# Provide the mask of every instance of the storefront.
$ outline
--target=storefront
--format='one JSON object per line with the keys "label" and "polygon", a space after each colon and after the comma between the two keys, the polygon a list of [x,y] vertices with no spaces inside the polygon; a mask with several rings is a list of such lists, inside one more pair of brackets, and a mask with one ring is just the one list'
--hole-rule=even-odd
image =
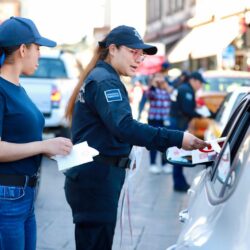
{"label": "storefront", "polygon": [[238,15],[225,18],[202,25],[195,27],[181,39],[173,49],[168,55],[168,59],[171,63],[175,64],[186,63],[190,70],[201,68],[208,69],[217,69],[221,68],[228,67],[228,61],[225,61],[225,50],[232,47],[227,47],[230,45],[234,46],[234,40],[238,37],[240,33],[239,19]]}

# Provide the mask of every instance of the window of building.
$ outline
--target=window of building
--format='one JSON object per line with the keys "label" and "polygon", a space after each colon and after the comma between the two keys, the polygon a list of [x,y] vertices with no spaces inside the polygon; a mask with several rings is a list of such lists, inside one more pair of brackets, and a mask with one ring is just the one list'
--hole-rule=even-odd
{"label": "window of building", "polygon": [[161,19],[161,0],[147,0],[147,23],[151,23],[153,22]]}
{"label": "window of building", "polygon": [[184,0],[176,0],[176,11],[179,11],[184,9]]}

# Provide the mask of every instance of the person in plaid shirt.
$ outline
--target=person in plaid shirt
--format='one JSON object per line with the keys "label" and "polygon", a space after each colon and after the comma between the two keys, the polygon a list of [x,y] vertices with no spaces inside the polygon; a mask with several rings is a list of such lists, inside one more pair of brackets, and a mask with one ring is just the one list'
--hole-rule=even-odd
{"label": "person in plaid shirt", "polygon": [[[171,102],[170,98],[170,94],[174,89],[166,82],[163,74],[159,72],[153,75],[151,79],[149,88],[146,93],[146,95],[150,103],[150,106],[148,116],[148,124],[155,127],[165,127],[169,126],[169,115]],[[150,167],[149,171],[152,173],[157,174],[162,172],[167,173],[172,173],[172,166],[166,165],[164,159],[163,154],[161,158],[162,167],[158,166],[156,163],[157,150],[150,150]]]}

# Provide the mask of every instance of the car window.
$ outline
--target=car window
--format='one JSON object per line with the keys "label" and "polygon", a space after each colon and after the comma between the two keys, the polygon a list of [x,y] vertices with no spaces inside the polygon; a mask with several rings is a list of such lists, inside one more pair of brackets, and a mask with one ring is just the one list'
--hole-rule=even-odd
{"label": "car window", "polygon": [[227,143],[223,146],[223,150],[219,156],[214,168],[214,171],[211,179],[211,183],[213,191],[216,196],[220,198],[225,198],[229,194],[230,194],[235,187],[239,178],[239,176],[247,156],[249,155],[250,147],[250,127],[249,129],[250,121],[250,113],[248,107],[247,111],[242,114],[238,120],[238,122],[235,127],[234,131],[231,131]]}
{"label": "car window", "polygon": [[222,115],[223,114],[225,110],[229,100],[232,95],[232,92],[228,93],[220,106],[218,110],[216,115],[215,119],[218,123],[221,119]]}
{"label": "car window", "polygon": [[38,68],[33,75],[29,76],[21,76],[24,77],[43,78],[47,78],[51,79],[58,78],[68,78],[67,75],[67,74],[63,61],[59,58],[40,58],[39,61],[39,66]]}
{"label": "car window", "polygon": [[213,91],[227,91],[227,92],[236,88],[237,87],[245,85],[246,86],[250,86],[250,80],[249,78],[245,78],[225,77],[207,77],[206,80],[208,84],[205,85],[206,90]]}
{"label": "car window", "polygon": [[[230,92],[226,97],[219,109],[216,115],[215,119],[217,122],[221,122],[221,121],[223,117],[223,112],[224,114],[226,107],[227,109],[228,102],[229,102],[232,95],[232,92]],[[231,110],[230,111],[230,112],[227,117],[231,117],[230,116],[234,111],[236,109],[240,102],[246,94],[247,93],[239,93],[235,100]],[[224,117],[225,119],[225,116]]]}

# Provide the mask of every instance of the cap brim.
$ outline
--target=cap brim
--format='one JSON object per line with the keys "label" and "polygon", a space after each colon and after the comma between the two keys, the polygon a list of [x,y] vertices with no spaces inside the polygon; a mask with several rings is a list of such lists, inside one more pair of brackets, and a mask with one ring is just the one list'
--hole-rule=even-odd
{"label": "cap brim", "polygon": [[35,43],[41,46],[51,47],[55,47],[57,44],[57,43],[49,39],[43,37],[39,37],[41,38],[36,39],[34,43]]}
{"label": "cap brim", "polygon": [[126,45],[127,47],[135,49],[141,49],[146,53],[144,54],[152,55],[156,54],[158,49],[156,48],[158,47],[154,46],[142,43],[143,44],[136,44]]}

